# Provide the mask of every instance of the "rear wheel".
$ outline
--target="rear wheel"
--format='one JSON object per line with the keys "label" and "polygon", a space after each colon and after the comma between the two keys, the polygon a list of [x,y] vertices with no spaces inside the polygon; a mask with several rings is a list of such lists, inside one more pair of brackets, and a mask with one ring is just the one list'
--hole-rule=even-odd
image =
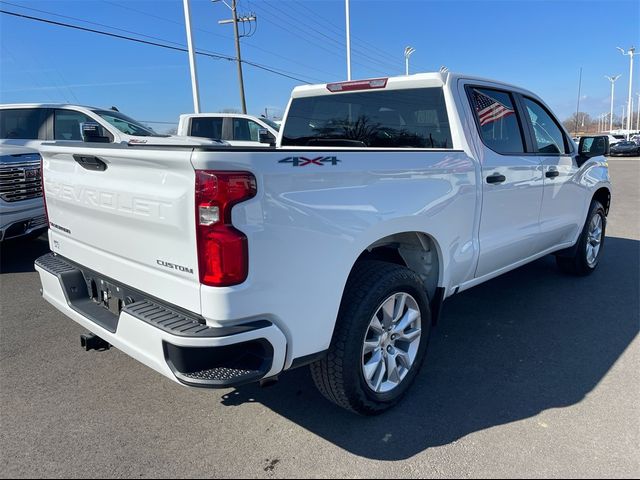
{"label": "rear wheel", "polygon": [[563,272],[583,276],[591,274],[597,268],[604,244],[606,224],[606,216],[604,208],[600,202],[594,200],[591,205],[588,216],[577,244],[571,256],[556,256],[557,265]]}
{"label": "rear wheel", "polygon": [[379,261],[364,261],[357,265],[348,281],[331,345],[327,357],[311,366],[312,376],[317,387],[326,398],[339,406],[363,415],[373,415],[383,412],[399,402],[413,382],[421,366],[425,355],[431,328],[431,319],[427,296],[421,278],[408,268]]}

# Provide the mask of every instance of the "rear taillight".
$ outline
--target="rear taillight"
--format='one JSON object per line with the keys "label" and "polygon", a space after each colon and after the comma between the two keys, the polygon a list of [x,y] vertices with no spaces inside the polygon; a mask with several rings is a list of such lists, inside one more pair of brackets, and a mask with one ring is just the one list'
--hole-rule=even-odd
{"label": "rear taillight", "polygon": [[44,163],[42,158],[41,157],[40,168],[40,175],[42,194],[44,206],[45,216],[47,228],[49,227],[49,219],[47,206],[46,201],[45,187],[44,180]]}
{"label": "rear taillight", "polygon": [[198,259],[200,283],[211,286],[229,286],[241,283],[248,277],[248,249],[246,236],[232,226],[231,211],[233,206],[257,195],[256,178],[250,172],[225,172],[197,170],[195,184],[195,199]]}

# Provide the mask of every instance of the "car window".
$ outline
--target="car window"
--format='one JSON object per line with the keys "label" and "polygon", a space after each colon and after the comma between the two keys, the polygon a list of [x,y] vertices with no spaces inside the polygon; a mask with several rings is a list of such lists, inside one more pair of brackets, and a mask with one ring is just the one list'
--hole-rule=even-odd
{"label": "car window", "polygon": [[552,117],[537,101],[525,97],[524,101],[528,115],[534,128],[535,140],[539,153],[552,154],[557,154],[568,153],[568,146],[563,133],[557,122]]}
{"label": "car window", "polygon": [[261,120],[269,126],[276,131],[279,131],[280,129],[280,125],[279,125],[273,121],[265,117],[261,117]]}
{"label": "car window", "polygon": [[60,109],[56,109],[54,115],[54,140],[73,140],[82,141],[81,123],[90,122],[95,121],[83,113],[70,110]]}
{"label": "car window", "polygon": [[[27,109],[0,109],[0,138],[5,139],[38,139],[40,129],[45,119],[46,110],[39,108],[29,108]],[[43,136],[42,140],[46,139]]]}
{"label": "car window", "polygon": [[249,127],[251,139],[252,141],[259,142],[260,140],[260,136],[259,131],[262,130],[260,129],[265,130],[265,128],[257,123],[253,121],[249,121]]}
{"label": "car window", "polygon": [[294,146],[310,145],[397,148],[453,148],[447,112],[442,88],[419,88],[421,89],[381,90],[361,92],[353,92],[293,99],[289,111],[284,127],[282,144]]}
{"label": "car window", "polygon": [[212,139],[217,139],[230,140],[226,138],[222,138],[222,130],[223,118],[197,117],[191,119],[191,127],[190,136],[201,137]]}
{"label": "car window", "polygon": [[259,142],[259,133],[260,125],[255,122],[242,118],[233,118],[233,139],[239,141],[250,141]]}
{"label": "car window", "polygon": [[139,122],[119,112],[111,110],[91,110],[121,132],[128,135],[161,137],[165,137],[168,135],[162,135],[155,133],[150,127],[143,125]]}
{"label": "car window", "polygon": [[520,122],[516,114],[513,100],[510,93],[491,89],[474,88],[469,91],[472,105],[474,110],[482,139],[485,144],[497,153],[506,154],[514,154],[525,153],[524,144]]}

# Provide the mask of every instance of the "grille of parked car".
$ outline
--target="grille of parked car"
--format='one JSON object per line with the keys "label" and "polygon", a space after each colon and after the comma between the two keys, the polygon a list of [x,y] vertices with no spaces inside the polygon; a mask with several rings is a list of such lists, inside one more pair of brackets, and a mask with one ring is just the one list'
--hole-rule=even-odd
{"label": "grille of parked car", "polygon": [[42,197],[42,187],[40,169],[40,159],[36,160],[28,160],[16,162],[11,162],[0,164],[0,198],[5,201],[12,202],[35,198]]}

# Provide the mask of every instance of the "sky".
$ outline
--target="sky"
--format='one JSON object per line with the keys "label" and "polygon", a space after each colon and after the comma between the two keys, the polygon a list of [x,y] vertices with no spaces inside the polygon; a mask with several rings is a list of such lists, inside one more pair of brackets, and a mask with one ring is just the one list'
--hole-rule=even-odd
{"label": "sky", "polygon": [[[434,71],[445,65],[449,70],[506,81],[533,91],[546,101],[562,121],[576,111],[580,68],[582,72],[580,110],[595,116],[609,111],[610,84],[603,75],[622,75],[616,84],[615,113],[620,116],[628,94],[629,62],[615,47],[640,46],[640,1],[596,0],[571,1],[531,0],[461,1],[351,0],[352,78],[364,78],[404,74],[404,48],[411,45],[416,50],[410,61],[411,72]],[[99,107],[117,106],[121,112],[153,125],[158,132],[170,129],[180,114],[194,112],[187,53],[17,17],[0,13],[0,103],[32,102],[75,103]],[[243,65],[248,114],[282,115],[293,86],[346,80],[345,15],[344,0],[238,0],[239,15],[255,14],[257,21],[252,35],[242,39],[242,58],[265,68]],[[44,1],[0,0],[0,10],[8,11],[179,48],[187,46],[182,0],[48,0]],[[235,61],[197,55],[197,65],[202,112],[241,108]],[[222,1],[191,0],[195,49],[235,59],[233,26],[217,24],[232,15]],[[640,55],[634,64],[633,93],[640,93]]]}

